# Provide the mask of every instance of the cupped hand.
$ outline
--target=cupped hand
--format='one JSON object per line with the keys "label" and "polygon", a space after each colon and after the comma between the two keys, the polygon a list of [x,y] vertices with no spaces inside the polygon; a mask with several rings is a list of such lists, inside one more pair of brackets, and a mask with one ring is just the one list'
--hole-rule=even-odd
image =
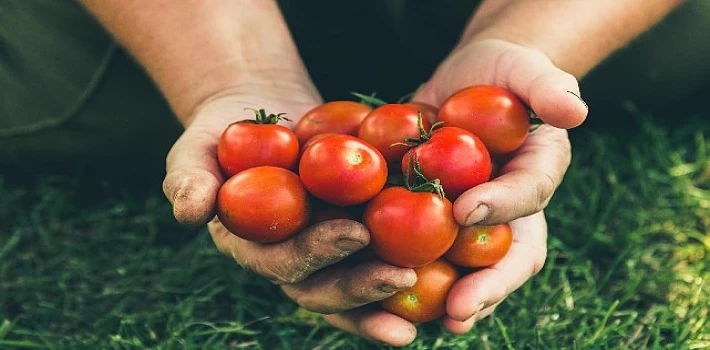
{"label": "cupped hand", "polygon": [[571,160],[571,148],[566,129],[578,126],[587,116],[587,107],[581,98],[577,80],[571,75],[559,69],[539,50],[499,40],[488,39],[459,45],[415,95],[413,100],[439,106],[451,95],[462,88],[473,85],[496,85],[515,93],[545,123],[532,131],[520,148],[507,156],[498,176],[463,193],[454,203],[454,215],[461,225],[489,225],[510,222],[514,235],[514,241],[509,252],[501,262],[461,278],[452,289],[447,302],[447,315],[442,322],[450,332],[461,333],[468,331],[474,322],[490,314],[501,301],[541,269],[546,257],[547,226],[543,212],[563,179]]}
{"label": "cupped hand", "polygon": [[293,128],[299,117],[322,101],[314,89],[296,89],[292,91],[274,91],[270,88],[260,89],[252,83],[247,92],[231,91],[209,100],[197,109],[183,134],[174,145],[167,158],[167,173],[163,185],[165,194],[172,204],[175,217],[184,224],[199,225],[208,222],[208,229],[217,248],[223,253],[234,258],[239,265],[262,276],[281,287],[285,294],[301,306],[311,311],[327,315],[327,320],[337,319],[334,326],[350,332],[355,327],[359,336],[392,344],[401,344],[404,336],[407,343],[414,339],[413,325],[394,315],[380,312],[374,318],[365,316],[362,305],[387,298],[402,289],[412,286],[417,280],[413,270],[396,267],[375,261],[360,262],[343,260],[369,244],[369,234],[362,224],[349,220],[335,220],[323,222],[309,227],[283,242],[272,244],[261,244],[241,239],[227,230],[215,215],[215,201],[218,190],[225,179],[220,170],[216,156],[216,147],[219,137],[228,124],[240,119],[253,118],[253,113],[244,108],[263,108],[272,113],[284,113],[292,122],[280,122]]}

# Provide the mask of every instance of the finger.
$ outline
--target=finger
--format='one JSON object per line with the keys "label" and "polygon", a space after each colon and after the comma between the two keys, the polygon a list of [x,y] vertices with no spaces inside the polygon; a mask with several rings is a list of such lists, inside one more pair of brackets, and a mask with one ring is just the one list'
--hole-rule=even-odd
{"label": "finger", "polygon": [[166,176],[163,182],[163,190],[166,196],[173,206],[173,213],[178,222],[190,225],[198,225],[206,223],[214,216],[215,210],[216,195],[223,180],[216,157],[216,147],[219,134],[194,122],[190,127],[189,126],[172,147],[167,157],[166,166]]}
{"label": "finger", "polygon": [[448,316],[444,316],[442,319],[442,326],[448,331],[455,334],[464,334],[470,331],[474,324],[477,322],[493,313],[497,307],[502,301],[487,307],[478,312],[472,317],[464,321],[456,320]]}
{"label": "finger", "polygon": [[514,236],[513,242],[506,256],[497,264],[481,269],[459,279],[452,288],[447,299],[447,315],[455,320],[464,321],[469,319],[482,310],[501,301],[509,294],[518,288],[530,278],[541,270],[545,262],[547,251],[546,245],[547,233],[547,225],[543,213],[541,212],[528,217],[521,218],[510,223]]}
{"label": "finger", "polygon": [[[541,51],[499,40],[483,40],[456,52],[448,60],[448,66],[438,69],[433,78],[438,83],[444,81],[448,85],[446,90],[427,82],[418,92],[413,99],[438,106],[449,96],[459,89],[472,85],[483,84],[493,84],[509,90],[516,95],[527,105],[545,122],[553,126],[566,129],[578,126],[586,119],[588,112],[588,105],[582,100],[577,79],[572,75],[560,69]],[[459,69],[450,67],[466,67],[466,69]]]}
{"label": "finger", "polygon": [[566,130],[543,125],[528,136],[524,144],[513,154],[511,159],[500,170],[501,175],[488,182],[476,186],[463,193],[454,203],[454,215],[458,222],[463,225],[483,224],[488,225],[509,222],[517,218],[530,215],[544,209],[552,197],[554,192],[560,184],[571,161],[571,148]]}
{"label": "finger", "polygon": [[349,220],[331,220],[314,225],[286,240],[275,244],[262,244],[245,240],[232,234],[216,218],[208,224],[208,228],[216,245],[221,252],[232,257],[242,266],[259,274],[277,284],[291,284],[301,281],[316,271],[341,260],[369,244],[369,233],[363,225],[357,222]]}
{"label": "finger", "polygon": [[543,55],[533,54],[511,59],[501,65],[510,64],[507,88],[522,99],[527,105],[531,107],[540,119],[553,126],[566,129],[578,126],[584,121],[588,113],[588,107],[581,97],[577,79],[572,75],[556,67],[550,59]]}
{"label": "finger", "polygon": [[400,268],[378,261],[371,261],[357,265],[347,264],[341,264],[316,272],[308,278],[299,283],[282,286],[282,290],[295,302],[306,309],[323,314],[332,314],[352,309],[376,301],[382,300],[394,294],[398,291],[411,287],[416,283],[417,277],[413,269]]}
{"label": "finger", "polygon": [[366,339],[382,342],[397,347],[408,345],[415,340],[417,333],[415,325],[393,314],[377,309],[364,307],[338,314],[324,316],[325,321],[339,329]]}

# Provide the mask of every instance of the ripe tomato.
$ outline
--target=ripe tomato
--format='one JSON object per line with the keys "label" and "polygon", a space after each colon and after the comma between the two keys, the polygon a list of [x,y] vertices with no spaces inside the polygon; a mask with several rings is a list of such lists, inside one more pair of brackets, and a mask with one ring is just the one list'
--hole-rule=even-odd
{"label": "ripe tomato", "polygon": [[309,212],[308,195],[298,175],[286,169],[268,166],[262,166],[248,169],[241,172],[227,180],[220,188],[217,198],[217,214],[222,224],[235,235],[247,240],[263,243],[269,243],[283,240],[298,232],[305,227],[309,219]]}
{"label": "ripe tomato", "polygon": [[361,103],[350,101],[331,101],[315,107],[309,111],[299,120],[294,129],[294,131],[301,145],[305,144],[310,138],[318,134],[327,133],[346,134],[356,136],[360,125],[363,120],[372,109],[368,106]]}
{"label": "ripe tomato", "polygon": [[307,190],[316,197],[328,203],[339,206],[349,206],[363,203],[374,197],[383,187],[387,179],[388,169],[385,160],[378,150],[364,141],[354,136],[338,134],[325,137],[311,144],[302,154],[299,165],[299,174]]}
{"label": "ripe tomato", "polygon": [[[401,104],[386,104],[372,110],[363,121],[359,128],[358,137],[364,140],[378,149],[389,163],[397,163],[401,162],[402,158],[409,148],[401,144],[395,145],[399,142],[403,142],[408,138],[417,138],[421,135],[419,123],[419,111],[412,107]],[[427,119],[422,119],[422,127],[426,130],[431,129],[431,124]]]}
{"label": "ripe tomato", "polygon": [[459,127],[471,132],[480,138],[493,155],[503,155],[514,151],[520,147],[526,139],[530,125],[529,116],[524,105],[514,94],[500,87],[485,85],[479,85],[462,89],[450,96],[442,105],[439,111],[439,120],[448,123],[445,125]]}
{"label": "ripe tomato", "polygon": [[443,127],[433,131],[430,136],[426,136],[427,140],[415,147],[410,149],[402,160],[401,166],[403,174],[413,174],[414,158],[418,160],[422,174],[428,179],[439,179],[446,195],[449,200],[454,201],[465,191],[490,179],[492,168],[490,155],[480,139],[468,131],[455,127]]}
{"label": "ripe tomato", "polygon": [[403,104],[414,108],[421,112],[423,117],[432,124],[436,122],[438,117],[439,109],[431,105],[425,103],[413,101],[411,101]]}
{"label": "ripe tomato", "polygon": [[310,226],[325,221],[340,219],[346,219],[361,222],[362,212],[364,209],[364,205],[350,206],[344,207],[331,205],[316,198],[312,198],[311,202],[311,211]]}
{"label": "ripe tomato", "polygon": [[443,259],[439,259],[431,263],[414,269],[417,276],[417,282],[410,288],[398,292],[381,302],[382,307],[391,313],[399,316],[413,323],[421,323],[435,320],[445,315],[446,311],[446,302],[449,292],[456,281],[459,277],[457,270],[452,264]]}
{"label": "ripe tomato", "polygon": [[295,134],[289,129],[281,125],[277,125],[278,121],[284,118],[280,115],[268,114],[263,110],[254,111],[257,117],[253,120],[244,120],[230,124],[222,133],[217,145],[217,157],[221,168],[227,176],[232,176],[246,169],[261,166],[273,166],[288,169],[294,169],[298,158],[299,150],[299,144]]}
{"label": "ripe tomato", "polygon": [[513,236],[509,224],[505,223],[492,226],[462,226],[453,245],[445,255],[447,259],[458,266],[467,267],[483,267],[492,265],[503,259],[512,244]]}
{"label": "ripe tomato", "polygon": [[395,186],[386,188],[366,205],[363,217],[363,223],[370,232],[371,240],[370,245],[377,255],[384,261],[400,267],[415,267],[427,264],[441,257],[449,249],[456,237],[458,226],[453,215],[452,202],[432,192],[413,192],[404,187]]}

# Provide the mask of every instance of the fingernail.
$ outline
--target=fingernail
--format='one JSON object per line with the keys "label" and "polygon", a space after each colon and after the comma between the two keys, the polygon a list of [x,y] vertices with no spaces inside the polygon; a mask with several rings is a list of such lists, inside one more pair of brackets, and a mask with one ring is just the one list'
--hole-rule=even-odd
{"label": "fingernail", "polygon": [[486,306],[485,302],[481,302],[483,303],[480,303],[475,311],[468,317],[464,320],[462,321],[465,322],[472,318]]}
{"label": "fingernail", "polygon": [[384,293],[391,293],[396,292],[402,289],[392,285],[386,284],[382,284],[378,286],[378,288],[379,290]]}
{"label": "fingernail", "polygon": [[335,242],[335,246],[341,250],[347,252],[352,252],[360,249],[364,247],[364,243],[356,240],[348,239],[341,239]]}
{"label": "fingernail", "polygon": [[479,204],[478,207],[469,213],[465,221],[465,225],[468,226],[475,224],[485,219],[489,215],[490,209],[487,205],[483,204]]}
{"label": "fingernail", "polygon": [[579,99],[585,107],[586,108],[588,109],[588,105],[587,104],[580,96],[575,93],[571,91],[566,91],[569,93],[573,95]]}

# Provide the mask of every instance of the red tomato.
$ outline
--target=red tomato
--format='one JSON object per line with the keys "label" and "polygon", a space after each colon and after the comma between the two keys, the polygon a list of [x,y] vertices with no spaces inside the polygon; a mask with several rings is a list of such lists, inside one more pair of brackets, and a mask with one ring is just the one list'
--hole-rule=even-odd
{"label": "red tomato", "polygon": [[417,282],[411,288],[404,290],[398,292],[381,302],[382,307],[391,313],[401,317],[413,323],[421,323],[435,320],[445,315],[446,311],[446,302],[449,292],[459,277],[457,270],[452,264],[440,258],[432,263],[413,269],[417,275]]}
{"label": "red tomato", "polygon": [[[417,138],[421,135],[419,123],[419,111],[412,107],[401,104],[386,104],[372,110],[364,120],[360,126],[359,131],[357,136],[372,145],[380,151],[388,163],[401,162],[402,158],[409,148],[402,144],[396,145],[396,143],[403,142],[408,138]],[[427,119],[422,119],[422,125],[425,131],[431,129],[431,124]]]}
{"label": "red tomato", "polygon": [[349,101],[331,101],[315,107],[309,111],[299,120],[294,129],[294,131],[301,145],[305,144],[310,138],[318,134],[326,133],[345,134],[356,136],[360,125],[363,120],[371,110],[369,106],[357,102]]}
{"label": "red tomato", "polygon": [[221,168],[226,175],[232,176],[246,169],[261,166],[273,166],[293,170],[298,159],[299,149],[299,144],[295,134],[289,129],[275,123],[284,118],[279,115],[268,114],[262,109],[257,111],[255,120],[245,120],[232,123],[223,131],[217,145],[217,157]]}
{"label": "red tomato", "polygon": [[374,197],[383,187],[387,179],[388,169],[384,158],[377,149],[358,138],[354,136],[340,134],[325,137],[313,143],[303,152],[299,165],[299,174],[307,190],[316,197],[328,203],[339,206],[349,206],[363,203]]}
{"label": "red tomato", "polygon": [[411,101],[403,104],[414,108],[421,112],[424,118],[431,123],[435,123],[437,120],[439,111],[438,108],[428,104],[420,102]]}
{"label": "red tomato", "polygon": [[360,216],[356,214],[357,208],[353,207],[343,207],[328,205],[313,208],[310,223],[312,225],[322,222],[332,220],[340,219],[344,219],[356,221],[360,221]]}
{"label": "red tomato", "polygon": [[506,255],[512,244],[513,238],[511,227],[507,223],[491,226],[473,226],[461,227],[454,243],[445,256],[451,262],[459,266],[466,267],[483,267],[492,265],[500,261]]}
{"label": "red tomato", "polygon": [[363,217],[363,223],[369,230],[371,237],[370,245],[377,255],[384,261],[397,266],[406,267],[415,267],[427,264],[441,257],[448,250],[455,240],[458,229],[458,225],[453,215],[452,202],[432,192],[413,192],[404,187],[395,186],[386,188],[366,205]]}
{"label": "red tomato", "polygon": [[401,165],[403,173],[413,174],[413,160],[416,155],[422,174],[429,179],[439,179],[446,195],[449,200],[454,201],[464,192],[473,187],[489,180],[492,171],[491,158],[486,148],[479,138],[467,131],[456,127],[442,127],[434,131],[429,138],[419,145],[409,150],[403,159]]}
{"label": "red tomato", "polygon": [[455,93],[444,102],[439,111],[439,120],[448,123],[445,125],[459,127],[471,132],[480,138],[493,155],[503,155],[514,151],[520,147],[526,139],[530,125],[529,116],[524,105],[514,94],[500,87],[485,85],[466,87]]}
{"label": "red tomato", "polygon": [[283,240],[295,234],[305,227],[309,219],[309,212],[308,195],[298,175],[286,169],[268,166],[262,166],[248,169],[241,172],[227,180],[219,190],[217,198],[217,214],[222,224],[231,232],[237,236],[247,240],[263,243],[269,243]]}

